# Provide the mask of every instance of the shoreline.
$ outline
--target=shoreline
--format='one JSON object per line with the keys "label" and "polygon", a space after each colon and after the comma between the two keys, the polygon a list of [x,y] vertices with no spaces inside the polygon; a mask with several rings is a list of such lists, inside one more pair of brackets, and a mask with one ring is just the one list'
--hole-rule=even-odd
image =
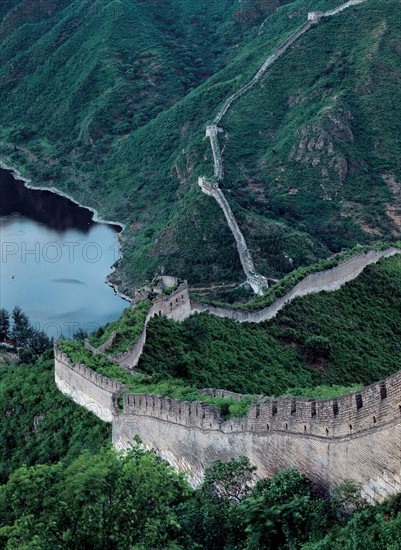
{"label": "shoreline", "polygon": [[[100,217],[98,212],[95,208],[88,206],[82,204],[69,195],[53,187],[36,186],[32,184],[32,180],[28,179],[22,175],[16,167],[5,164],[4,161],[0,160],[0,168],[11,172],[13,176],[16,180],[22,181],[27,189],[41,191],[47,191],[69,200],[76,205],[82,208],[89,210],[92,214],[92,222],[109,225],[122,228],[120,232],[116,232],[116,237],[118,244],[118,251],[119,259],[122,259],[121,245],[119,237],[120,233],[125,229],[126,225],[120,222],[115,222],[108,220],[104,220]],[[126,295],[119,292],[117,285],[109,281],[108,279],[112,273],[117,270],[111,266],[111,273],[107,275],[104,281],[106,284],[112,288],[116,295],[125,301],[132,303],[133,299]]]}
{"label": "shoreline", "polygon": [[92,220],[96,223],[101,223],[120,227],[122,231],[125,229],[126,225],[122,223],[117,221],[105,220],[101,218],[98,212],[95,208],[82,204],[75,199],[73,197],[54,187],[50,187],[38,186],[32,184],[32,180],[28,179],[21,174],[18,169],[12,166],[7,165],[0,159],[0,168],[11,172],[16,179],[23,182],[26,188],[32,190],[43,191],[47,191],[53,193],[69,200],[79,207],[89,210],[93,215]]}

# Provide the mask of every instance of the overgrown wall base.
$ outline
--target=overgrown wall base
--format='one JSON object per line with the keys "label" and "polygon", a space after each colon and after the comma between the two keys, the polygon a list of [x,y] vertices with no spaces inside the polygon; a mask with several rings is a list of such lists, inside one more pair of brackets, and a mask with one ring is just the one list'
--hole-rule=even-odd
{"label": "overgrown wall base", "polygon": [[289,434],[284,431],[267,434],[243,433],[239,432],[232,434],[190,428],[148,417],[131,415],[114,418],[113,425],[113,446],[120,450],[129,448],[133,435],[137,434],[148,448],[152,448],[178,470],[188,472],[188,479],[193,486],[199,485],[202,480],[204,468],[217,458],[224,461],[241,456],[247,456],[252,464],[256,466],[258,477],[269,477],[289,467],[295,467],[301,472],[307,475],[320,490],[327,490],[347,479],[352,479],[362,485],[362,495],[368,502],[378,502],[391,495],[395,494],[401,490],[401,443],[401,424],[390,425],[381,429],[371,429],[363,435],[348,436],[338,439]]}

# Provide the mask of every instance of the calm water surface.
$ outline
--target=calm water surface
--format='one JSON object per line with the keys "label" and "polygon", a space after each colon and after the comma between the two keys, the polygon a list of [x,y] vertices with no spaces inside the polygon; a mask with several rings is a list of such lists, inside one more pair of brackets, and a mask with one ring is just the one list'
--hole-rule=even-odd
{"label": "calm water surface", "polygon": [[47,191],[27,190],[22,182],[15,180],[10,172],[0,168],[0,307],[10,310],[16,305],[20,306],[38,328],[45,330],[52,336],[62,333],[70,338],[79,325],[90,330],[117,318],[128,304],[114,293],[113,289],[104,282],[118,256],[117,227],[93,222],[92,213],[64,198]]}

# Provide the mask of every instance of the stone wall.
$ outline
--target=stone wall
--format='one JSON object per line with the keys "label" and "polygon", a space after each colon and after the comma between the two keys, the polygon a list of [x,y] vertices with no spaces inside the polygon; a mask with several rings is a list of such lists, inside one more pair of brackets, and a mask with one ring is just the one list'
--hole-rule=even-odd
{"label": "stone wall", "polygon": [[216,183],[210,182],[205,178],[199,177],[198,182],[204,193],[214,198],[222,209],[229,227],[235,239],[241,264],[248,281],[254,292],[258,294],[263,294],[263,290],[268,287],[267,279],[255,273],[255,269],[252,258],[243,235],[239,227],[235,217],[228,202],[223,193]]}
{"label": "stone wall", "polygon": [[366,2],[368,0],[349,0],[335,9],[327,11],[322,14],[323,17],[329,17],[337,14],[353,6]]}
{"label": "stone wall", "polygon": [[[287,397],[259,400],[245,417],[224,421],[214,407],[198,401],[190,403],[151,395],[124,395],[122,411],[116,405],[123,385],[95,373],[83,365],[72,365],[67,356],[55,348],[55,371],[56,383],[60,390],[107,422],[112,422],[113,444],[118,449],[127,449],[137,434],[146,446],[153,449],[178,469],[189,471],[189,479],[195,485],[201,481],[204,468],[216,459],[226,460],[245,454],[256,467],[260,477],[270,476],[283,469],[293,466],[308,475],[316,485],[324,490],[350,477],[363,485],[363,496],[370,501],[375,501],[401,490],[401,371],[386,380],[365,388],[359,392],[327,400]],[[242,322],[251,320],[258,322],[272,317],[287,303],[296,297],[323,290],[335,290],[359,275],[366,266],[401,251],[395,247],[382,251],[371,251],[353,256],[332,269],[311,274],[269,308],[254,312],[249,312],[211,308],[210,312],[234,318]],[[181,321],[192,313],[187,287],[184,283],[169,296],[160,296],[151,307],[146,323],[155,315],[164,315]],[[221,397],[228,396],[240,400],[242,395],[220,390],[205,389],[204,393]],[[139,346],[143,346],[147,334],[144,329]],[[200,310],[195,303],[192,312]]]}
{"label": "stone wall", "polygon": [[81,364],[74,365],[70,360],[67,355],[59,350],[56,345],[54,350],[55,358],[55,381],[58,388],[62,393],[68,396],[75,402],[89,410],[95,414],[102,420],[111,423],[113,418],[114,402],[124,385],[120,383],[96,373],[92,370]]}
{"label": "stone wall", "polygon": [[384,381],[365,388],[359,392],[328,400],[282,397],[274,400],[268,399],[253,405],[246,417],[224,421],[213,407],[200,402],[186,402],[143,394],[123,396],[123,410],[119,411],[116,403],[124,385],[97,374],[83,365],[73,365],[66,355],[55,348],[56,384],[62,392],[106,422],[112,422],[113,444],[118,450],[127,449],[132,443],[134,435],[138,435],[146,446],[155,450],[179,470],[189,470],[189,480],[195,485],[200,483],[205,467],[215,459],[228,460],[245,454],[256,467],[259,477],[269,476],[291,466],[307,474],[318,487],[324,490],[349,477],[362,484],[364,497],[370,501],[378,501],[401,490],[401,371]]}
{"label": "stone wall", "polygon": [[144,328],[135,345],[127,351],[118,354],[106,356],[111,360],[128,369],[132,369],[137,365],[142,354],[146,339],[146,333],[148,324],[151,318],[158,316],[162,316],[173,319],[176,321],[182,321],[191,315],[191,308],[189,296],[188,285],[184,282],[178,286],[178,288],[169,295],[161,294],[154,300],[145,320]]}
{"label": "stone wall", "polygon": [[221,317],[227,317],[235,320],[239,322],[254,322],[259,323],[274,318],[283,307],[298,297],[314,293],[318,293],[324,291],[333,291],[337,290],[346,283],[356,278],[367,266],[377,262],[382,258],[389,257],[401,253],[401,249],[391,247],[384,250],[372,250],[359,254],[355,254],[338,265],[330,269],[309,274],[283,296],[275,301],[272,305],[255,311],[249,311],[218,307],[199,303],[192,302],[192,313],[206,312]]}
{"label": "stone wall", "polygon": [[119,449],[126,449],[131,443],[134,435],[139,435],[146,446],[154,449],[178,469],[189,470],[191,482],[196,485],[201,481],[204,468],[215,459],[227,460],[245,454],[256,467],[260,477],[270,476],[288,467],[295,467],[309,476],[318,487],[324,490],[350,477],[363,485],[364,498],[377,501],[400,490],[401,456],[401,372],[384,381],[370,386],[357,393],[346,395],[336,399],[318,401],[310,399],[284,397],[255,404],[244,418],[224,421],[213,407],[197,402],[184,402],[148,395],[128,395],[124,397],[124,408],[120,414],[116,413],[113,420],[113,445]]}

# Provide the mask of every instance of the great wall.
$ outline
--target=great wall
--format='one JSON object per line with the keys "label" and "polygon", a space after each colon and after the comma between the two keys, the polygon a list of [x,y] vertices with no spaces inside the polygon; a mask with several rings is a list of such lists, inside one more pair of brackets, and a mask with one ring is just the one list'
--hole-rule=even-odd
{"label": "great wall", "polygon": [[[179,470],[187,471],[190,482],[195,486],[201,482],[205,467],[216,459],[225,460],[244,455],[256,466],[259,477],[268,477],[288,467],[295,467],[307,475],[320,489],[326,490],[346,479],[352,479],[361,484],[363,497],[371,503],[401,491],[401,371],[386,379],[356,392],[335,399],[321,400],[294,397],[264,398],[255,403],[245,417],[225,421],[215,408],[200,401],[188,402],[152,395],[130,394],[128,387],[98,374],[81,364],[74,365],[65,353],[55,343],[55,380],[60,391],[104,420],[112,424],[113,446],[120,451],[129,448],[135,436],[139,436],[146,447],[155,451]],[[117,356],[106,355],[116,334],[96,349],[85,343],[95,353],[102,353],[130,370],[137,365],[145,345],[147,325],[157,314],[180,321],[194,314],[205,312],[241,322],[261,322],[271,319],[287,304],[299,296],[326,291],[334,291],[355,278],[368,266],[382,259],[401,253],[401,248],[390,247],[384,250],[372,250],[354,255],[330,269],[309,274],[270,306],[257,310],[232,309],[191,302],[185,282],[168,295],[161,293],[153,302],[147,315],[141,335],[133,348]],[[307,22],[272,55],[266,61],[250,83],[234,94],[226,101],[207,131],[213,153],[215,182],[201,177],[199,181],[203,191],[217,200],[235,237],[243,268],[249,283],[257,294],[266,288],[266,279],[255,272],[251,255],[230,207],[218,185],[224,175],[223,162],[217,135],[220,131],[218,124],[233,102],[260,80],[269,66],[305,32],[323,17],[327,17],[367,0],[350,0],[331,12],[310,12]],[[243,397],[223,390],[212,390],[217,396]]]}
{"label": "great wall", "polygon": [[[248,414],[243,418],[224,421],[214,407],[198,402],[191,403],[152,395],[123,395],[121,408],[118,403],[124,385],[97,374],[83,365],[73,365],[70,359],[55,346],[55,380],[60,391],[104,420],[112,423],[113,445],[120,450],[128,448],[137,434],[146,447],[154,450],[178,469],[188,471],[189,479],[195,486],[201,481],[204,468],[215,459],[225,460],[242,455],[247,456],[256,467],[259,476],[269,476],[286,467],[294,466],[309,476],[320,488],[325,489],[347,478],[354,479],[362,484],[364,497],[371,501],[378,500],[401,489],[401,372],[363,390],[334,399],[320,401],[302,398],[281,397],[275,400],[267,399],[253,406]],[[299,296],[326,291],[334,291],[355,278],[368,266],[382,259],[401,253],[401,249],[391,247],[384,250],[372,250],[354,255],[330,269],[310,274],[270,306],[257,311],[246,311],[216,308],[191,302],[185,282],[171,294],[158,296],[149,311],[143,332],[130,354],[130,367],[137,365],[146,339],[146,327],[152,317],[161,315],[181,321],[193,314],[203,311],[244,322],[261,322],[274,317],[281,308]],[[218,389],[219,395],[233,395]]]}
{"label": "great wall", "polygon": [[324,12],[309,12],[307,21],[299,28],[280,46],[265,61],[262,66],[249,82],[226,99],[211,124],[206,124],[206,136],[210,141],[213,158],[213,165],[214,179],[203,176],[198,178],[198,183],[204,193],[214,198],[222,209],[227,222],[235,240],[242,267],[246,277],[246,281],[255,293],[261,295],[268,286],[268,281],[264,276],[256,272],[252,256],[230,206],[219,186],[224,177],[223,158],[217,134],[225,132],[219,125],[222,119],[228,111],[233,103],[242,97],[264,77],[268,69],[304,34],[321,20],[335,15],[350,7],[366,2],[368,0],[349,0],[335,9]]}

